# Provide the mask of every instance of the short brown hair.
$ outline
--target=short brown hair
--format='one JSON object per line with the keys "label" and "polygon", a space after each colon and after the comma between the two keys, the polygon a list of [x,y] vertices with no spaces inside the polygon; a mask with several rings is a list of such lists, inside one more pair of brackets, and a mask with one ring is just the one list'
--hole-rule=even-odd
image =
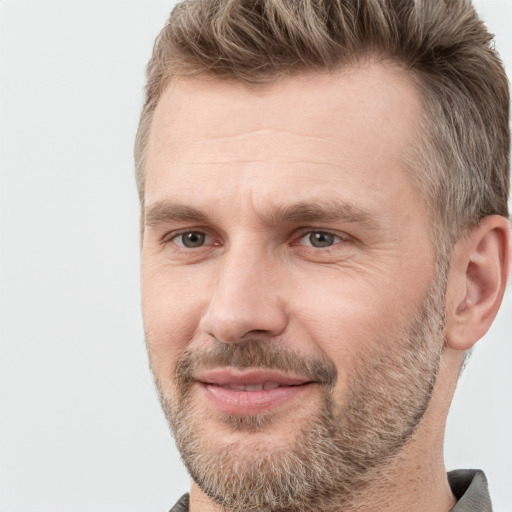
{"label": "short brown hair", "polygon": [[372,55],[389,60],[407,72],[421,92],[425,114],[413,153],[407,159],[412,179],[431,205],[439,234],[443,239],[452,241],[487,215],[508,216],[510,134],[509,129],[509,88],[503,66],[493,46],[493,39],[469,0],[185,0],[177,5],[157,39],[147,70],[146,96],[135,145],[137,183],[142,203],[144,195],[144,165],[146,149],[153,113],[164,90],[173,78],[202,76],[236,80],[250,84],[264,83],[301,72],[332,72]]}

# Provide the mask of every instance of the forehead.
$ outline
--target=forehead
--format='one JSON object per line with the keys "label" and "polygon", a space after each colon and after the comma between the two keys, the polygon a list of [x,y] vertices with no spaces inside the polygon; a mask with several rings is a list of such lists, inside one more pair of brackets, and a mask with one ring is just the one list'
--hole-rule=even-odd
{"label": "forehead", "polygon": [[[421,103],[418,91],[405,73],[390,65],[379,63],[368,63],[329,74],[305,74],[283,79],[267,85],[249,86],[234,82],[213,80],[182,80],[171,83],[162,96],[156,109],[150,131],[146,164],[146,203],[163,199],[163,194],[192,192],[190,187],[212,186],[212,175],[224,185],[216,189],[221,196],[229,187],[250,186],[266,185],[259,191],[271,192],[267,174],[271,174],[273,182],[293,182],[304,189],[312,177],[317,177],[328,188],[329,182],[341,176],[348,184],[355,181],[377,191],[390,177],[388,173],[401,171],[403,156],[412,143],[421,111]],[[366,175],[361,181],[361,172]]]}

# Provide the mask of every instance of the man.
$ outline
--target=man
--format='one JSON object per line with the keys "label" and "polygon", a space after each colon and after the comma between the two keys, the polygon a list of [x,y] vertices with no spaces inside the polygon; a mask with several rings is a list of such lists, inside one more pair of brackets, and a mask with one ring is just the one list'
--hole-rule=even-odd
{"label": "man", "polygon": [[162,404],[194,485],[172,511],[489,511],[491,507],[483,472],[461,471],[446,475],[442,454],[445,420],[465,354],[488,329],[500,306],[509,273],[511,241],[507,207],[509,180],[509,101],[506,77],[489,35],[468,0],[190,0],[179,4],[157,40],[148,71],[147,95],[136,143],[137,176],[142,208],[142,279],[143,311],[149,357]]}

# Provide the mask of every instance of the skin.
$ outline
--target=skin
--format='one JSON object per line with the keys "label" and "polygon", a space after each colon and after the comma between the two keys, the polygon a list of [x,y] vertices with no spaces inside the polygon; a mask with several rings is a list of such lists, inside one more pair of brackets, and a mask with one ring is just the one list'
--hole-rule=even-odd
{"label": "skin", "polygon": [[[403,333],[424,301],[435,275],[435,253],[428,239],[432,215],[421,194],[410,184],[402,159],[413,140],[422,105],[417,90],[403,74],[385,64],[369,63],[328,76],[303,75],[254,89],[227,81],[184,80],[170,84],[156,108],[148,146],[141,273],[144,320],[151,366],[162,393],[176,396],[175,365],[185,352],[221,344],[242,344],[253,340],[275,344],[306,357],[324,357],[335,365],[337,377],[333,394],[341,407],[350,376],[359,359],[375,354],[384,338],[398,354]],[[455,504],[445,474],[442,452],[444,425],[464,352],[486,331],[498,309],[506,283],[510,246],[509,225],[502,217],[489,217],[454,249],[447,286],[446,333],[434,342],[443,359],[429,406],[413,436],[349,510],[412,510],[447,511]],[[201,419],[204,446],[214,449],[230,443],[241,447],[242,456],[256,456],[262,443],[269,450],[286,449],[318,408],[320,393],[315,385],[272,410],[270,427],[252,432],[237,430],[221,419],[221,415],[197,385],[191,389],[191,415]],[[191,493],[191,510],[205,512],[221,510],[194,484]],[[337,208],[336,215],[306,216],[297,204]],[[193,248],[183,246],[183,231],[204,233],[204,244]],[[334,235],[330,247],[313,247],[310,233],[326,232]]]}

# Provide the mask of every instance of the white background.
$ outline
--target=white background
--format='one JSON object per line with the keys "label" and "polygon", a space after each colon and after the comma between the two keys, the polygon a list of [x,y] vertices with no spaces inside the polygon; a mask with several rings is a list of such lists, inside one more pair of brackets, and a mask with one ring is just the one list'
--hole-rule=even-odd
{"label": "white background", "polygon": [[[132,145],[142,99],[143,73],[154,39],[172,9],[172,0],[0,0],[0,489],[0,512],[166,512],[189,485],[156,400],[146,362],[138,294],[138,206],[133,176]],[[446,455],[448,468],[479,467],[487,472],[496,512],[512,512],[512,299],[510,291],[491,333],[481,341],[457,391],[447,430]],[[510,73],[512,69],[512,0],[481,0],[476,3],[491,27]]]}

